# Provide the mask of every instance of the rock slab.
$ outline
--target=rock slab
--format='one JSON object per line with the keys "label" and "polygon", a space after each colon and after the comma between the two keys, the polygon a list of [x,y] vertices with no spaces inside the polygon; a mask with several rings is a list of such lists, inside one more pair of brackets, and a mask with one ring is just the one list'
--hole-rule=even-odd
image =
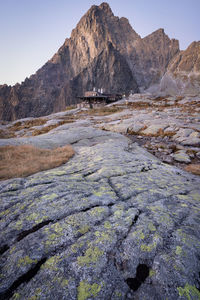
{"label": "rock slab", "polygon": [[[65,165],[24,178],[19,178],[0,182],[0,219],[1,236],[0,240],[1,250],[0,299],[76,299],[80,300],[91,299],[189,299],[199,299],[200,241],[200,181],[198,177],[191,175],[176,168],[162,163],[136,144],[119,134],[88,128],[88,134],[83,135],[87,128],[76,127],[65,130],[66,144],[71,140],[77,154]],[[32,143],[38,143],[38,139],[32,137]]]}

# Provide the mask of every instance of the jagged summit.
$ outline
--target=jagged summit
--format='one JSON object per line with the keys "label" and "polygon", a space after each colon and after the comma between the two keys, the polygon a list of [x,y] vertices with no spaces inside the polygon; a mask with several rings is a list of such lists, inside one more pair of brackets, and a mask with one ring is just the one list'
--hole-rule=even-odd
{"label": "jagged summit", "polygon": [[[142,89],[147,88],[154,83],[158,83],[167,70],[168,67],[173,58],[180,52],[178,40],[171,39],[166,35],[163,29],[159,29],[146,37],[142,39],[134,30],[126,18],[120,18],[114,15],[108,3],[104,2],[98,6],[94,5],[82,16],[75,29],[72,30],[71,37],[66,39],[64,43],[53,57],[30,78],[25,80],[22,84],[11,87],[6,86],[0,87],[0,118],[6,120],[11,120],[31,116],[35,117],[45,115],[65,109],[66,105],[69,105],[77,101],[77,97],[94,84],[97,87],[107,87],[108,91],[125,92],[133,91],[138,92],[138,88]],[[113,46],[106,53],[104,51],[109,43]],[[102,56],[101,69],[98,68],[100,54]]]}

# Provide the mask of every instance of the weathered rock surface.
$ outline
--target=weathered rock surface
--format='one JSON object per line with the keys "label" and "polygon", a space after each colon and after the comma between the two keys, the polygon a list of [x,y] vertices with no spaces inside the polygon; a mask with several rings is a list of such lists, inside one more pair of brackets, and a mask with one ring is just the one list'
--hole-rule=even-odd
{"label": "weathered rock surface", "polygon": [[191,161],[189,156],[184,150],[180,150],[176,152],[173,156],[174,159],[179,162],[190,163]]}
{"label": "weathered rock surface", "polygon": [[103,3],[99,6],[92,6],[87,13],[83,16],[75,29],[73,30],[70,38],[65,40],[64,44],[53,57],[40,69],[35,74],[28,78],[21,84],[17,84],[13,87],[4,85],[0,87],[0,119],[5,120],[13,120],[30,116],[36,117],[64,110],[66,106],[76,102],[76,97],[82,95],[85,91],[94,87],[99,88],[104,88],[109,92],[138,92],[139,88],[147,88],[150,84],[158,83],[166,71],[168,65],[171,60],[179,51],[178,40],[171,39],[165,34],[163,29],[159,29],[150,35],[142,39],[132,28],[126,18],[119,18],[113,15],[112,11],[107,3]]}
{"label": "weathered rock surface", "polygon": [[[124,110],[118,113],[103,118],[95,125],[96,127],[124,134],[128,134],[133,141],[146,148],[164,162],[170,163],[182,168],[191,161],[191,163],[199,163],[199,158],[198,153],[200,149],[200,129],[199,124],[200,120],[199,113],[199,97],[173,97],[153,98],[152,95],[146,94],[136,94],[128,98],[130,99],[123,100],[116,104],[120,107],[124,107]],[[185,159],[181,158],[176,151],[183,150]],[[93,118],[93,122],[96,123],[95,118]],[[180,159],[174,159],[178,157]]]}
{"label": "weathered rock surface", "polygon": [[1,252],[0,299],[8,299],[76,299],[80,300],[91,299],[189,299],[199,299],[200,239],[199,227],[200,223],[200,213],[199,178],[174,167],[164,164],[127,138],[117,133],[106,132],[86,126],[81,128],[78,123],[60,126],[49,133],[36,137],[29,137],[9,140],[13,143],[20,141],[29,142],[38,146],[52,147],[71,142],[77,153],[67,164],[55,169],[39,173],[26,178],[19,178],[0,182],[1,203],[0,201]]}

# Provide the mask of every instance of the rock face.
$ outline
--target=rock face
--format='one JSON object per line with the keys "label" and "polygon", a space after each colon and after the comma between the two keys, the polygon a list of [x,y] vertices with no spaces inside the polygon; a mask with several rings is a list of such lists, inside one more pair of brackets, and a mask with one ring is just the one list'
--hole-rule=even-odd
{"label": "rock face", "polygon": [[119,18],[113,15],[112,11],[107,3],[103,3],[99,6],[92,6],[87,13],[83,16],[75,29],[73,30],[70,38],[65,40],[64,44],[53,57],[40,69],[28,79],[27,79],[20,85],[18,84],[12,87],[4,85],[0,87],[0,118],[4,120],[12,120],[30,116],[36,117],[59,111],[65,109],[65,105],[69,105],[77,101],[76,96],[81,94],[86,90],[95,87],[100,88],[104,88],[109,92],[130,92],[128,91],[138,92],[138,88],[146,88],[153,83],[157,83],[164,74],[170,61],[179,51],[178,41],[174,39],[170,40],[162,28],[142,39],[132,28],[126,18]]}
{"label": "rock face", "polygon": [[184,51],[179,52],[171,61],[168,67],[167,72],[164,76],[161,81],[161,91],[165,91],[170,93],[179,94],[181,95],[186,94],[195,95],[200,94],[200,41],[198,42],[194,42]]}
{"label": "rock face", "polygon": [[[25,138],[38,146],[51,147],[60,146],[60,143],[72,144],[77,153],[67,164],[55,169],[39,173],[32,176],[4,181],[0,182],[0,218],[1,234],[0,241],[1,249],[0,299],[76,299],[80,300],[93,299],[181,299],[199,299],[200,239],[199,179],[174,167],[164,164],[124,136],[90,127],[80,127],[78,123],[61,126],[54,132],[35,137]],[[11,141],[22,142],[21,138]]]}
{"label": "rock face", "polygon": [[171,39],[164,33],[164,29],[158,29],[158,30],[149,35],[141,40],[138,40],[134,45],[136,52],[136,60],[133,55],[132,64],[134,67],[136,74],[137,81],[140,87],[147,88],[151,85],[156,83],[160,81],[161,77],[163,76],[166,71],[168,65],[171,60],[179,51],[179,43],[176,39]]}

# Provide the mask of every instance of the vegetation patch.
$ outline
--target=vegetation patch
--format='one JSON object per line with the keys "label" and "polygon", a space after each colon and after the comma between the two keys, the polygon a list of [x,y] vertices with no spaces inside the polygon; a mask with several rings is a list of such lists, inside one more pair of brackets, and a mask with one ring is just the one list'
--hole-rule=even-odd
{"label": "vegetation patch", "polygon": [[73,119],[69,119],[67,120],[63,120],[57,123],[58,124],[54,124],[47,126],[42,127],[44,128],[39,129],[35,129],[32,131],[32,135],[35,136],[47,133],[53,129],[57,128],[58,127],[67,123],[71,123],[75,121]]}
{"label": "vegetation patch", "polygon": [[43,149],[37,148],[31,145],[21,145],[19,146],[4,146],[0,147],[0,158],[1,162],[0,169],[0,180],[4,180],[17,177],[25,177],[38,172],[45,170],[51,169],[59,166],[68,161],[74,154],[73,148],[69,145],[51,150],[47,149]]}
{"label": "vegetation patch", "polygon": [[96,108],[88,110],[87,112],[89,115],[100,116],[110,115],[111,114],[123,111],[123,108],[115,106],[109,107],[103,106],[105,107]]}
{"label": "vegetation patch", "polygon": [[14,133],[8,130],[4,130],[0,129],[0,139],[6,139],[14,137],[16,135]]}
{"label": "vegetation patch", "polygon": [[134,109],[139,109],[137,110],[141,109],[148,108],[152,107],[152,103],[141,101],[138,101],[134,102],[128,102],[127,105],[128,107]]}
{"label": "vegetation patch", "polygon": [[200,175],[200,164],[191,164],[185,167],[186,172],[187,171],[192,173],[196,175]]}
{"label": "vegetation patch", "polygon": [[11,131],[18,131],[24,129],[28,129],[34,126],[39,126],[43,125],[48,121],[45,119],[40,118],[37,118],[33,119],[25,121],[19,121],[13,124],[10,128]]}
{"label": "vegetation patch", "polygon": [[76,105],[69,105],[71,106],[66,106],[66,107],[65,111],[67,111],[71,110],[76,109]]}
{"label": "vegetation patch", "polygon": [[25,130],[23,134],[21,134],[21,136],[25,136],[28,130],[29,132],[31,131],[33,136],[35,136],[46,133],[55,128],[64,124],[74,122],[75,118],[71,116],[67,118],[66,117],[62,117],[60,121],[58,121],[58,123],[50,125],[45,126],[39,129],[32,129],[32,127],[45,125],[47,121],[46,119],[39,118],[26,121],[19,121],[14,124],[10,127],[5,129],[0,129],[0,139],[6,139],[16,137],[16,134],[18,131]]}

